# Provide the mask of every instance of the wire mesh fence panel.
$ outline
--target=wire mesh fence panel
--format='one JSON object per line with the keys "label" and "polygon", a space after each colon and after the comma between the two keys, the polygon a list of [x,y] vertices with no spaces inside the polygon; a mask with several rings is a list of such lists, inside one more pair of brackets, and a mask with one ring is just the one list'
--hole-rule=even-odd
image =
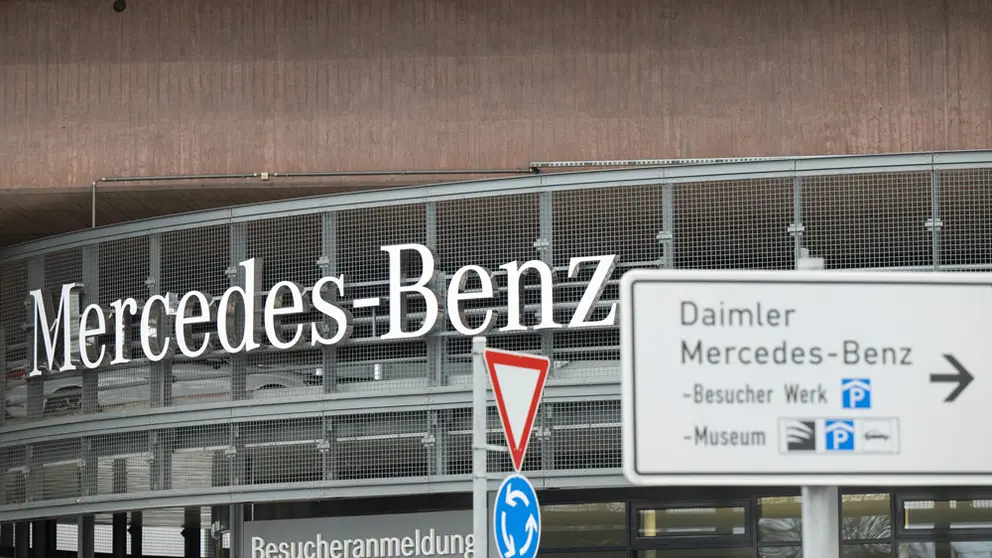
{"label": "wire mesh fence panel", "polygon": [[176,430],[171,458],[171,488],[177,490],[230,486],[230,472],[229,457],[231,448],[231,437],[230,426],[217,424],[181,428]]}
{"label": "wire mesh fence panel", "polygon": [[804,244],[812,256],[824,257],[826,269],[857,269],[872,268],[933,269],[932,237],[926,226],[932,215],[931,176],[928,172],[879,173],[804,177],[802,183],[802,218],[804,229]]}
{"label": "wire mesh fence panel", "polygon": [[342,211],[335,214],[336,227],[333,236],[336,258],[334,274],[343,278],[344,293],[337,292],[344,308],[351,312],[353,327],[349,341],[337,347],[334,383],[340,391],[379,389],[407,389],[426,386],[429,380],[426,344],[422,336],[415,335],[425,324],[427,300],[416,292],[399,290],[422,283],[423,277],[430,277],[433,270],[420,252],[403,245],[416,244],[423,245],[426,239],[425,207],[421,204],[408,204]]}
{"label": "wire mesh fence panel", "polygon": [[551,439],[553,443],[554,469],[560,470],[579,469],[602,469],[619,468],[621,464],[621,409],[619,400],[603,400],[547,404],[550,408],[553,418]]}
{"label": "wire mesh fence panel", "polygon": [[271,219],[246,223],[246,258],[254,258],[260,271],[261,284],[257,285],[257,312],[262,312],[271,305],[273,312],[288,312],[280,315],[273,314],[271,327],[255,318],[264,333],[258,334],[260,346],[250,353],[248,365],[248,383],[247,390],[251,397],[291,397],[300,395],[321,393],[322,360],[321,347],[311,343],[310,325],[319,320],[318,313],[313,307],[311,290],[321,276],[322,215],[316,214]]}
{"label": "wire mesh fence panel", "polygon": [[972,169],[968,170],[939,170],[939,217],[940,221],[939,248],[939,269],[949,271],[992,271],[992,169]]}
{"label": "wire mesh fence panel", "polygon": [[542,197],[536,193],[442,201],[436,204],[438,268],[444,273],[445,281],[441,286],[449,299],[452,292],[459,291],[457,308],[450,308],[443,331],[443,373],[447,383],[461,384],[469,381],[471,369],[471,336],[483,333],[489,336],[489,346],[511,350],[542,351],[542,336],[550,340],[550,330],[543,334],[526,330],[541,323],[541,315],[554,299],[543,294],[542,286],[552,289],[550,252],[543,252],[545,245],[550,246],[550,238],[543,238],[540,220]]}
{"label": "wire mesh fence panel", "polygon": [[114,433],[96,437],[92,440],[92,452],[98,468],[96,472],[96,493],[103,495],[146,493],[150,491],[151,481],[151,466],[153,457],[149,450],[149,433],[144,431]]}
{"label": "wire mesh fence panel", "polygon": [[245,484],[269,484],[313,482],[325,480],[325,474],[329,444],[323,416],[289,420],[256,422],[239,424],[238,427],[246,458]]}
{"label": "wire mesh fence panel", "polygon": [[29,309],[26,304],[28,298],[27,277],[27,264],[23,260],[0,265],[0,365],[3,399],[0,403],[3,407],[4,424],[15,424],[26,419],[26,381],[29,365],[26,329]]}
{"label": "wire mesh fence panel", "polygon": [[552,218],[554,267],[556,277],[555,300],[555,319],[565,329],[554,332],[555,377],[575,377],[619,374],[619,336],[616,328],[620,278],[629,268],[660,267],[666,231],[663,186],[649,186],[558,191],[554,193]]}
{"label": "wire mesh fence panel", "polygon": [[334,458],[335,479],[348,480],[426,476],[428,472],[429,420],[426,411],[376,413],[333,417],[333,436],[330,450]]}
{"label": "wire mesh fence panel", "polygon": [[31,498],[35,500],[53,500],[78,497],[82,495],[83,472],[84,462],[82,458],[81,439],[62,439],[49,442],[43,442],[31,445],[30,452],[32,459],[29,460],[29,484],[35,484],[40,490]]}
{"label": "wire mesh fence panel", "polygon": [[[140,313],[136,311],[133,316],[119,301],[135,298],[135,310],[139,309],[137,301],[145,299],[148,289],[146,285],[150,268],[149,237],[135,237],[83,247],[83,280],[86,285],[85,304],[99,304],[105,320],[104,333],[92,340],[96,346],[91,349],[95,359],[101,347],[105,354],[101,367],[88,373],[96,376],[97,402],[95,410],[105,412],[117,412],[129,409],[147,408],[149,404],[151,379],[148,366],[141,360],[139,331]],[[121,343],[117,342],[118,330],[121,334]],[[90,325],[97,323],[91,317]],[[110,364],[120,360],[121,364]],[[82,382],[79,389],[85,389]]]}
{"label": "wire mesh fence panel", "polygon": [[[160,277],[150,277],[149,288],[145,293],[145,302],[150,295],[173,296],[166,302],[178,311],[178,298],[191,291],[204,293],[212,320],[188,329],[185,334],[190,347],[195,351],[206,341],[210,347],[198,358],[188,358],[178,352],[174,338],[171,343],[173,356],[161,372],[172,379],[164,394],[164,405],[186,405],[231,399],[231,358],[223,349],[218,337],[217,321],[225,312],[220,307],[222,295],[231,285],[232,257],[231,228],[228,224],[168,232],[156,240],[160,245],[158,262],[150,262]],[[162,317],[162,342],[165,343],[167,333],[173,330],[174,320]]]}
{"label": "wire mesh fence panel", "polygon": [[23,445],[10,445],[0,449],[0,463],[3,475],[0,497],[0,504],[7,505],[17,505],[27,501],[27,474],[29,470],[27,464],[27,447]]}
{"label": "wire mesh fence panel", "polygon": [[790,269],[794,267],[794,247],[788,230],[794,219],[793,182],[791,178],[760,179],[685,183],[674,184],[673,219],[674,267],[682,269]]}

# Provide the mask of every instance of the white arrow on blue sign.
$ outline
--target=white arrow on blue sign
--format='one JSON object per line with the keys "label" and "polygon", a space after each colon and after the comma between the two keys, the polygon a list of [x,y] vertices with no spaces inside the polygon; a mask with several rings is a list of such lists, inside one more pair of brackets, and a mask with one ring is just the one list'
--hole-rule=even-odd
{"label": "white arrow on blue sign", "polygon": [[541,532],[541,518],[538,498],[535,490],[530,481],[522,475],[514,473],[506,477],[501,484],[496,494],[493,517],[493,530],[496,546],[501,558],[533,558],[537,555]]}

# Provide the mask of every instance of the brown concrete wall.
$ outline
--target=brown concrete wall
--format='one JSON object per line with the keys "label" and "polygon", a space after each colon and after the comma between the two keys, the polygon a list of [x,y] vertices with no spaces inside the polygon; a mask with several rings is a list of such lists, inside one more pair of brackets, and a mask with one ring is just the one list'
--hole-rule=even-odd
{"label": "brown concrete wall", "polygon": [[110,0],[0,1],[1,188],[85,186],[97,176],[295,170],[336,170],[522,167],[535,160],[861,153],[992,148],[992,4],[986,0],[336,0],[130,0],[124,13],[114,13]]}

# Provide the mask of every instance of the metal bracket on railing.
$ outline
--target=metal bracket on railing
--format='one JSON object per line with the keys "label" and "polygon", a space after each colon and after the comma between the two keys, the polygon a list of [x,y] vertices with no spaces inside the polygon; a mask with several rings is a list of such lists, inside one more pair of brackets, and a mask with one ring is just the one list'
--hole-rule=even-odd
{"label": "metal bracket on railing", "polygon": [[931,218],[926,220],[925,224],[925,228],[930,231],[934,231],[935,230],[940,231],[942,227],[943,223],[941,219],[937,218],[937,219]]}

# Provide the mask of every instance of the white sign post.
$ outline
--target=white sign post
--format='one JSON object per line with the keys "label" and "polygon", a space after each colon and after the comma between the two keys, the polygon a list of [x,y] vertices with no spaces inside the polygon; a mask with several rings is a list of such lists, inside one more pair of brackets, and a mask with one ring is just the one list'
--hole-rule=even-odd
{"label": "white sign post", "polygon": [[[981,386],[992,356],[988,335],[992,314],[992,274],[821,271],[709,271],[637,270],[624,274],[620,291],[624,475],[638,485],[793,485],[818,487],[885,485],[963,485],[992,483],[992,446],[973,442],[961,432],[992,420],[992,409]],[[822,503],[819,493],[810,500]]]}
{"label": "white sign post", "polygon": [[[840,495],[838,486],[802,486],[801,491],[801,502],[803,558],[832,558],[840,555],[841,530],[840,525]],[[824,270],[824,258],[802,257],[797,260],[797,270],[801,271]]]}
{"label": "white sign post", "polygon": [[473,477],[473,538],[476,558],[487,558],[489,548],[487,522],[488,509],[487,494],[487,455],[488,450],[487,429],[487,413],[486,396],[488,377],[484,356],[486,348],[486,337],[473,337],[472,347],[473,365],[473,433],[472,439],[473,457],[472,473]]}

